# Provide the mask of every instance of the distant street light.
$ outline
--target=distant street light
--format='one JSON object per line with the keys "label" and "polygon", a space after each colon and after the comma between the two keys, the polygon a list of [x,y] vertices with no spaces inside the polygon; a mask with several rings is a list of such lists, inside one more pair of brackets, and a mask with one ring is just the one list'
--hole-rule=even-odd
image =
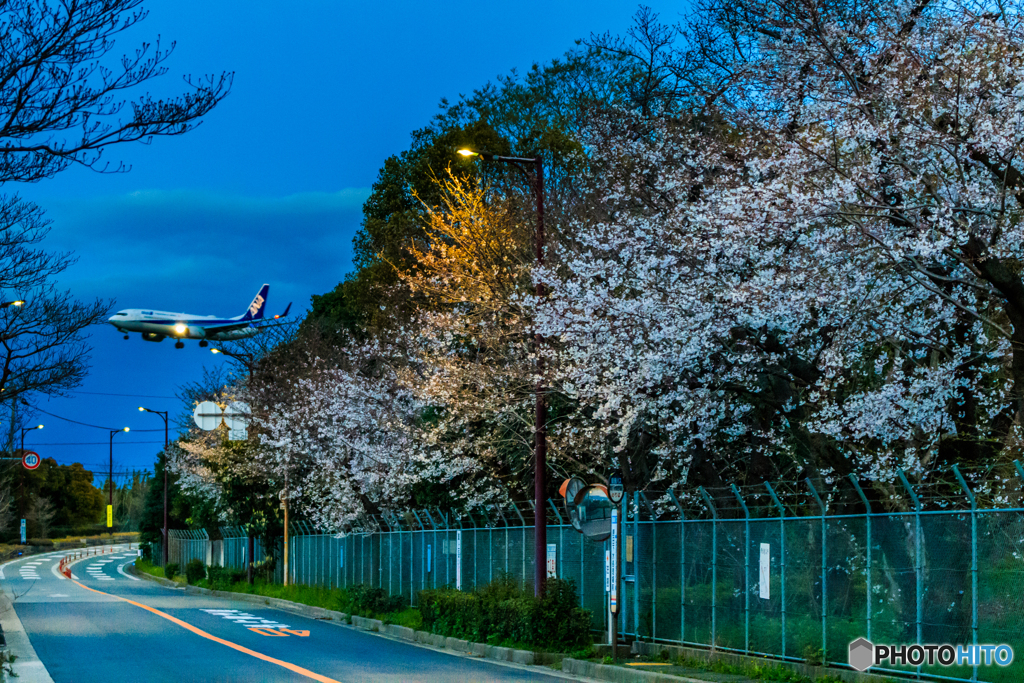
{"label": "distant street light", "polygon": [[113,490],[114,486],[112,472],[112,456],[113,436],[118,433],[129,431],[129,427],[124,427],[126,428],[115,430],[110,430],[109,473],[109,477],[108,481],[109,487],[109,493],[107,513],[107,527],[112,528],[113,496]]}
{"label": "distant street light", "polygon": [[0,302],[0,308],[7,308],[12,306],[19,307],[23,306],[26,302],[23,300],[17,300],[13,301],[5,302]]}
{"label": "distant street light", "polygon": [[[547,408],[543,381],[544,363],[540,351],[543,341],[542,335],[535,331],[534,342],[537,353],[537,381],[535,391],[535,587],[535,595],[539,597],[542,593],[546,579],[546,494],[545,490],[546,462],[546,432]],[[544,209],[543,162],[540,156],[530,158],[508,157],[461,148],[457,153],[465,157],[476,156],[486,161],[495,161],[512,164],[525,172],[525,165],[534,165],[534,181],[532,185],[536,200],[537,228],[535,239],[536,261],[538,266],[543,266],[544,230]],[[538,282],[535,287],[536,296],[540,299],[545,295],[544,285]]]}
{"label": "distant street light", "polygon": [[162,418],[165,426],[165,442],[163,454],[163,470],[164,474],[163,481],[163,551],[162,549],[164,567],[167,563],[169,546],[168,539],[168,492],[167,451],[169,443],[168,422],[168,412],[164,411],[156,411],[143,407],[139,407],[139,411],[156,414]]}
{"label": "distant street light", "polygon": [[38,429],[42,429],[43,425],[41,424],[33,427],[21,429],[20,439],[21,443],[21,449],[23,455],[25,450],[24,445],[24,439],[25,433]]}

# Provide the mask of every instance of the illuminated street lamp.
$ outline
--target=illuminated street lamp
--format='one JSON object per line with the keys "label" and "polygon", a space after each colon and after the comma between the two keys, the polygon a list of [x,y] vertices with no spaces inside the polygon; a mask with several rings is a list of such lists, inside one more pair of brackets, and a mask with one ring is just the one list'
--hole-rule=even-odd
{"label": "illuminated street lamp", "polygon": [[24,445],[24,439],[25,433],[38,429],[42,429],[44,425],[40,424],[33,427],[21,429],[20,439],[21,443],[21,449],[23,455],[25,450]]}
{"label": "illuminated street lamp", "polygon": [[129,431],[129,427],[124,427],[126,428],[115,430],[110,430],[110,442],[109,477],[108,481],[109,485],[109,493],[107,513],[107,527],[111,529],[113,517],[112,515],[113,507],[113,490],[114,486],[112,472],[112,456],[113,436],[118,433]]}
{"label": "illuminated street lamp", "polygon": [[[537,353],[537,380],[535,392],[535,564],[535,595],[539,597],[542,593],[546,577],[546,498],[545,489],[546,461],[546,433],[547,407],[543,382],[544,362],[540,352],[544,337],[538,332],[534,333],[534,342]],[[535,244],[537,266],[543,266],[544,230],[544,211],[543,162],[540,156],[529,158],[503,156],[461,148],[457,153],[465,157],[478,157],[486,161],[494,161],[512,164],[523,170],[529,165],[534,166],[534,181],[532,185],[536,201],[537,226]],[[538,282],[535,287],[536,296],[541,299],[545,292],[544,284]]]}
{"label": "illuminated street lamp", "polygon": [[139,407],[139,411],[156,414],[162,418],[165,426],[165,437],[163,471],[164,472],[163,483],[163,562],[165,567],[168,561],[168,504],[168,484],[167,461],[167,451],[169,443],[168,426],[168,412],[156,411],[143,407]]}
{"label": "illuminated street lamp", "polygon": [[19,307],[23,306],[26,302],[23,300],[14,300],[16,301],[0,302],[0,308],[8,308],[12,306]]}

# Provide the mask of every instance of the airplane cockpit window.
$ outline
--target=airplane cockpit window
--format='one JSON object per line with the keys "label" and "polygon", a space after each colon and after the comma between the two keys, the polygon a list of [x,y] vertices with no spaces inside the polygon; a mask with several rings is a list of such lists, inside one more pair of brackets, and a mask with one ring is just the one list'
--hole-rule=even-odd
{"label": "airplane cockpit window", "polygon": [[118,312],[113,315],[115,316],[127,316],[127,313],[125,312]]}

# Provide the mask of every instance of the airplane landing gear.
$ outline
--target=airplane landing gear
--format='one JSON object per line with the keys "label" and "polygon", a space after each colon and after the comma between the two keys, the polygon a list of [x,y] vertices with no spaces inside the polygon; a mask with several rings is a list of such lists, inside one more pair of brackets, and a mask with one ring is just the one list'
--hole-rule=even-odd
{"label": "airplane landing gear", "polygon": [[206,340],[201,340],[198,345],[202,348],[208,347],[208,341]]}
{"label": "airplane landing gear", "polygon": [[130,338],[128,334],[125,334],[123,337],[124,340],[129,340],[129,338]]}
{"label": "airplane landing gear", "polygon": [[177,349],[183,349],[185,346],[183,342],[181,341],[177,341],[175,345],[176,350]]}

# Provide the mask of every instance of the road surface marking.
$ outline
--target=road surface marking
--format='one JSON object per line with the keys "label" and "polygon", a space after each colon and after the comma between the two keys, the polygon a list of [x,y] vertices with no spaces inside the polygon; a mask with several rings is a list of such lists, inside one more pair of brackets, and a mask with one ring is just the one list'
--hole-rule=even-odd
{"label": "road surface marking", "polygon": [[83,589],[113,598],[139,607],[176,624],[200,636],[261,660],[275,664],[293,672],[321,683],[342,683],[294,664],[268,656],[232,642],[210,634],[186,622],[147,605],[122,597],[102,592],[75,581],[74,583]]}
{"label": "road surface marking", "polygon": [[124,567],[131,563],[126,563],[121,565],[117,567],[118,572],[123,575],[132,580],[137,580],[135,581],[141,580],[136,577],[128,574],[124,571]]}
{"label": "road surface marking", "polygon": [[57,578],[61,580],[65,580],[67,578],[59,571],[60,563],[51,565],[51,571]]}

